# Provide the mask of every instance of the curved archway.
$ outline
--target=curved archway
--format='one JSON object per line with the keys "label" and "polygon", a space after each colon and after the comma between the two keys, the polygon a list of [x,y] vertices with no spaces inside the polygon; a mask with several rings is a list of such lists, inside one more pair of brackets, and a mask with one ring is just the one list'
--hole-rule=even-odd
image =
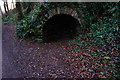
{"label": "curved archway", "polygon": [[[33,9],[28,16],[25,17],[25,20],[20,20],[22,21],[18,23],[17,26],[17,36],[21,38],[26,38],[27,40],[27,38],[32,40],[40,42],[44,42],[46,34],[43,33],[46,33],[45,30],[47,27],[45,27],[45,25],[48,21],[52,20],[50,19],[56,15],[65,14],[70,16],[77,20],[77,22],[81,25],[78,28],[80,33],[80,28],[84,27],[84,25],[82,25],[84,20],[83,21],[81,14],[82,16],[82,13],[79,7],[80,7],[79,4],[80,3],[39,3],[37,6],[37,8]],[[24,25],[24,23],[27,23],[27,25]],[[21,26],[23,27],[20,27]],[[22,34],[19,34],[20,33]]]}
{"label": "curved archway", "polygon": [[[76,6],[74,3],[74,6],[69,5],[72,3],[65,3],[63,4],[67,4],[63,6],[64,5],[60,5],[62,4],[64,3],[59,3],[55,4],[56,3],[49,3],[51,4],[47,3],[45,4],[47,5],[44,5],[40,6],[41,9],[37,16],[38,17],[34,17],[37,18],[33,20],[35,20],[35,25],[38,26],[43,27],[43,26],[47,20],[54,16],[54,15],[63,14],[67,14],[72,16],[78,20],[81,25],[80,15],[79,17],[80,14],[78,8],[79,5],[77,4]],[[38,23],[39,21],[39,25]]]}
{"label": "curved archway", "polygon": [[46,42],[57,41],[59,39],[68,38],[72,38],[76,36],[77,34],[77,27],[81,25],[80,24],[78,20],[72,16],[67,14],[59,14],[55,15],[46,21],[43,27],[43,41]]}
{"label": "curved archway", "polygon": [[[80,28],[80,24],[81,24],[80,17],[78,16],[77,8],[76,7],[71,7],[71,6],[59,6],[59,7],[57,6],[56,8],[54,5],[53,7],[50,6],[50,9],[48,9],[46,8],[46,10],[43,10],[43,11],[42,10],[39,16],[41,16],[41,17],[38,17],[38,20],[41,21],[41,26],[42,26],[42,29],[41,30],[42,30],[42,40],[44,42],[56,41],[56,40],[59,40],[61,38],[66,36],[69,37],[68,36],[74,37],[76,34],[77,32],[76,28]],[[59,16],[61,16],[61,18],[63,18],[63,20],[66,20],[68,17],[67,16],[69,16],[69,18],[71,17],[71,21],[68,21],[69,23],[74,23],[70,25],[74,25],[74,28],[73,27],[69,27],[70,29],[67,29],[72,31],[73,28],[73,32],[66,31],[66,33],[62,32],[62,31],[65,31],[65,30],[61,30],[63,25],[61,27],[60,26],[56,28],[55,27],[50,27],[50,25],[56,26],[52,24],[52,22],[55,22],[53,21],[55,19],[55,21],[57,21],[60,22],[60,20],[62,21],[62,19],[61,20]],[[65,36],[62,36],[62,34],[59,34],[59,33],[64,33]],[[57,30],[57,28],[60,30],[61,30],[61,31],[59,31]],[[47,27],[45,26],[49,26],[50,28]],[[55,32],[58,31],[59,33]],[[54,17],[57,16],[57,18]],[[68,34],[71,34],[71,35],[68,35]],[[39,18],[41,19],[39,20]],[[59,22],[58,24],[60,24]],[[77,25],[75,25],[76,23]],[[53,28],[55,28],[54,30]],[[51,32],[53,30],[53,32]],[[57,35],[58,33],[59,35]],[[70,20],[70,19],[67,19]],[[45,16],[43,17],[43,16]],[[65,16],[63,17],[63,16]],[[72,19],[74,19],[72,20]],[[63,24],[64,22],[62,24]],[[54,34],[54,33],[56,33]],[[45,9],[45,8],[44,8]],[[66,18],[65,17],[66,17]],[[79,25],[79,26],[78,25]],[[55,30],[56,30],[56,31]],[[75,32],[76,32],[76,33]],[[55,34],[56,34],[56,35]],[[73,36],[74,35],[74,36]],[[56,36],[56,37],[55,37]],[[70,37],[69,38],[70,38]]]}

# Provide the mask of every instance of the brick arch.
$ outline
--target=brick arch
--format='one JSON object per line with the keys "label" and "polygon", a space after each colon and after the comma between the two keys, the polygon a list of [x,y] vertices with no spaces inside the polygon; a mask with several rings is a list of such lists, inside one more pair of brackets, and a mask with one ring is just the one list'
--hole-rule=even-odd
{"label": "brick arch", "polygon": [[[79,20],[77,12],[74,9],[71,9],[71,8],[62,8],[60,9],[60,8],[52,9],[48,11],[48,16],[47,16],[48,18],[46,19],[45,23],[44,23],[45,25],[43,26],[43,40],[44,42],[49,42],[49,41],[52,41],[52,40],[55,41],[55,38],[57,40],[58,38],[62,38],[63,37],[63,34],[62,33],[64,33],[64,37],[66,37],[66,38],[73,38],[73,35],[75,37],[77,32],[79,31],[76,31],[77,30],[78,25],[80,25],[80,20]],[[50,20],[53,20],[53,17],[54,19],[57,19],[55,18],[55,15],[56,17],[59,17],[60,20],[62,20],[62,21],[59,21],[59,22],[63,22],[64,23],[65,21],[68,21],[68,23],[63,25],[64,27],[63,28],[61,24],[63,24],[62,23],[60,24],[58,23],[58,19],[56,20],[56,23],[58,23],[59,25],[57,26],[57,29],[55,25],[57,24],[54,25],[52,23],[54,23],[54,21],[52,22]],[[46,27],[46,21],[48,24],[47,25],[49,24],[52,25],[52,26]],[[68,25],[69,27],[66,26],[66,27],[64,25]],[[69,17],[69,19],[65,19]],[[55,37],[53,37],[52,35],[54,35]],[[50,22],[48,23],[49,20]],[[65,16],[63,17],[63,15]],[[61,16],[61,18],[59,16]],[[59,25],[61,25],[60,27]],[[54,28],[53,26],[55,26]],[[52,29],[53,31],[51,31]],[[70,23],[73,22],[73,23]],[[49,34],[52,34],[52,35]],[[58,29],[60,29],[58,30]],[[56,32],[56,31],[58,31]],[[64,32],[64,31],[66,31]],[[59,33],[61,33],[59,34]],[[68,37],[68,36],[70,36]],[[63,19],[63,20],[62,20]],[[64,21],[65,20],[65,21]],[[64,22],[63,21],[64,21]],[[77,26],[76,26],[77,25]],[[54,33],[55,33],[55,34]],[[58,35],[57,35],[58,34]],[[51,36],[52,36],[52,37]],[[62,36],[62,37],[61,37]],[[66,36],[67,36],[67,37]],[[53,40],[54,39],[54,40]]]}
{"label": "brick arch", "polygon": [[47,19],[44,21],[46,21],[55,15],[62,14],[66,14],[70,15],[75,18],[80,22],[78,23],[82,23],[80,21],[80,19],[77,12],[75,8],[70,8],[72,7],[68,8],[70,7],[56,7],[58,8],[53,8],[47,11],[46,13],[47,15],[46,14]]}
{"label": "brick arch", "polygon": [[[60,14],[68,14],[75,18],[79,21],[80,25],[82,22],[83,21],[79,18],[82,17],[79,15],[82,15],[80,10],[79,9],[80,6],[79,5],[81,4],[77,3],[71,3],[67,2],[63,3],[54,3],[56,2],[52,3],[53,2],[49,3],[42,3],[44,4],[39,7],[40,11],[37,15],[36,20],[35,21],[34,20],[36,28],[37,27],[41,27],[42,28],[45,22],[49,19],[55,15]],[[39,24],[37,23],[36,22],[38,22],[41,21]],[[43,18],[44,16],[44,20]]]}
{"label": "brick arch", "polygon": [[80,29],[81,23],[82,20],[80,20],[79,5],[74,5],[76,6],[72,5],[73,6],[69,5],[72,3],[66,3],[68,4],[64,3],[66,4],[62,3],[63,4],[65,4],[61,6],[61,3],[60,3],[56,5],[53,4],[55,3],[45,3],[48,5],[45,5],[45,4],[39,7],[38,10],[41,10],[38,12],[36,17],[32,19],[32,22],[31,27],[33,27],[36,31],[37,34],[35,34],[39,41],[40,38],[43,42],[44,39],[42,38],[44,37],[43,30],[45,22],[47,21],[52,17],[56,15],[62,14],[66,14],[71,16],[76,19],[77,19],[80,25],[78,28],[77,26],[77,29],[80,33]]}
{"label": "brick arch", "polygon": [[[54,3],[50,2],[48,3],[42,2],[44,3],[38,3],[36,7],[35,5],[35,9],[34,9],[30,12],[28,16],[25,17],[25,20],[21,20],[17,25],[18,28],[17,29],[17,36],[21,38],[28,38],[32,40],[38,41],[42,42],[40,41],[43,41],[43,30],[45,22],[55,15],[62,14],[66,14],[70,15],[74,18],[77,19],[80,25],[80,27],[78,29],[79,33],[83,26],[85,25],[82,25],[84,21],[83,19],[82,12],[83,12],[80,6],[80,3],[66,3],[68,2],[62,3]],[[26,25],[22,25],[25,23],[27,23],[27,28]],[[24,33],[22,34],[18,34],[19,33]],[[32,29],[32,33],[30,32]],[[26,29],[23,28],[26,27]],[[24,27],[19,27],[22,26]],[[26,33],[25,35],[23,34]],[[86,28],[86,25],[85,26]]]}

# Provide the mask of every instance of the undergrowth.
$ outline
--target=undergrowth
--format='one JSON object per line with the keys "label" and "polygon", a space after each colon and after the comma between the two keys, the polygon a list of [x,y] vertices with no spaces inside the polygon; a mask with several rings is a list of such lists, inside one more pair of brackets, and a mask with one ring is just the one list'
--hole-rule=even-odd
{"label": "undergrowth", "polygon": [[[120,3],[82,3],[82,7],[81,4],[77,11],[79,11],[84,14],[80,15],[82,14],[79,15],[81,19],[81,33],[78,38],[69,41],[68,43],[69,45],[68,50],[73,54],[82,54],[81,51],[82,51],[91,55],[91,57],[87,58],[87,62],[87,63],[91,63],[88,65],[95,65],[89,69],[87,67],[86,70],[88,70],[90,72],[97,71],[100,76],[104,76],[107,78],[119,79],[120,77],[119,73],[120,71],[120,64],[119,66],[120,60],[120,26],[119,28],[120,22]],[[42,33],[41,24],[43,24],[42,20],[43,22],[45,18],[43,15],[40,19],[39,18],[36,22],[36,19],[38,15],[41,11],[40,8],[48,6],[50,4],[47,4],[43,6],[40,5],[30,12],[31,13],[22,20],[18,22],[17,19],[17,14],[14,15],[14,13],[10,13],[6,16],[3,16],[3,21],[6,22],[10,22],[17,23],[17,35],[18,37],[23,39],[32,36],[31,40],[37,41],[41,42],[41,37]],[[86,58],[84,57],[80,57],[80,61],[82,58],[86,59]],[[46,8],[46,12],[48,8]],[[73,48],[70,47],[72,46]],[[40,21],[42,22],[39,22]],[[34,27],[35,26],[37,27]]]}
{"label": "undergrowth", "polygon": [[[91,22],[89,22],[90,28],[89,27],[89,32],[86,34],[80,34],[80,36],[75,39],[71,40],[70,40],[68,44],[71,46],[74,46],[73,50],[72,48],[71,50],[69,46],[68,49],[72,52],[70,53],[77,54],[83,54],[79,51],[83,51],[87,53],[88,53],[93,56],[97,56],[96,57],[89,61],[92,64],[96,63],[98,64],[93,66],[95,66],[94,69],[97,69],[99,71],[99,75],[102,76],[106,76],[106,78],[110,78],[117,79],[115,78],[119,79],[120,77],[119,72],[120,64],[119,66],[120,61],[119,56],[120,58],[120,51],[119,53],[120,45],[120,31],[118,21],[119,23],[118,18],[120,18],[119,11],[119,3],[108,3],[104,4],[103,9],[106,9],[101,11],[104,11],[102,12],[100,11],[103,4],[100,3],[97,7],[98,3],[88,3],[87,6],[91,6],[91,8],[92,9],[88,8],[89,10],[89,15]],[[100,12],[99,15],[97,12],[95,15],[96,10]],[[88,16],[87,14],[86,18]],[[94,5],[92,6],[90,5]],[[91,59],[90,57],[89,59]]]}

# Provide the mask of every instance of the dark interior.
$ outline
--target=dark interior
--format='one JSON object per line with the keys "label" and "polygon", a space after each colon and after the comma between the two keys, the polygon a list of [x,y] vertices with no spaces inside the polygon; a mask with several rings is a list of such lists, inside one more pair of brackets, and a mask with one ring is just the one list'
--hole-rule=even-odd
{"label": "dark interior", "polygon": [[77,33],[77,29],[76,29],[79,25],[80,27],[79,21],[75,18],[70,15],[64,14],[57,14],[59,15],[55,15],[46,21],[43,27],[43,41],[46,42],[56,41],[61,39],[70,38],[74,38],[75,37]]}

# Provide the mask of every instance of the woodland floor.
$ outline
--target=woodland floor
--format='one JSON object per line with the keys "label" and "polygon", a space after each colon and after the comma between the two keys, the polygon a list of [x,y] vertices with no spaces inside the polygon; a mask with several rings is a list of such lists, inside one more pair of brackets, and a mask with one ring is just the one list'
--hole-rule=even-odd
{"label": "woodland floor", "polygon": [[[63,40],[57,42],[45,43],[41,43],[33,42],[25,40],[17,39],[15,36],[15,25],[10,23],[8,24],[3,24],[2,31],[2,40],[3,60],[3,78],[12,78],[27,77],[46,78],[91,78],[100,77],[94,72],[89,72],[83,69],[83,67],[87,64],[82,63],[82,61],[80,61],[80,58],[76,58],[79,56],[76,54],[71,54],[67,48],[68,46],[67,41]],[[86,53],[82,53],[83,58],[87,59],[88,58],[91,56],[90,54]],[[85,57],[83,56],[84,54],[85,56]],[[89,67],[91,67],[90,65]],[[84,62],[84,59],[83,60]]]}

